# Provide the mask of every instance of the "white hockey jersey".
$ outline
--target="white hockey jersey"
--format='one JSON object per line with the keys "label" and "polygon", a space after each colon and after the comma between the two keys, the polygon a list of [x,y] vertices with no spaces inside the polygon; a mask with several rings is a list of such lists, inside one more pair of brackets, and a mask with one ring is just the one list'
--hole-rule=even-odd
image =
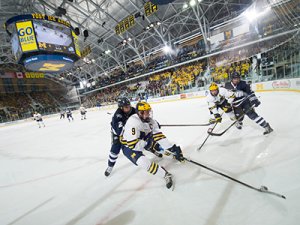
{"label": "white hockey jersey", "polygon": [[234,93],[233,92],[226,89],[222,87],[220,87],[219,90],[219,92],[217,96],[214,96],[209,92],[207,96],[208,107],[213,114],[219,113],[218,112],[216,106],[216,105],[220,105],[226,100],[231,104],[235,97]]}
{"label": "white hockey jersey", "polygon": [[42,118],[41,114],[37,113],[36,112],[33,116],[35,121],[36,120],[37,121],[42,120]]}
{"label": "white hockey jersey", "polygon": [[85,107],[81,106],[83,107],[79,107],[81,108],[79,109],[81,113],[85,113],[86,111]]}
{"label": "white hockey jersey", "polygon": [[141,120],[137,114],[133,114],[127,121],[123,129],[123,133],[121,136],[121,143],[135,151],[143,151],[147,143],[144,139],[145,139],[145,137],[153,135],[153,140],[159,143],[160,145],[163,149],[167,149],[171,148],[174,144],[169,141],[161,131],[157,122],[151,118],[149,123],[143,122]]}

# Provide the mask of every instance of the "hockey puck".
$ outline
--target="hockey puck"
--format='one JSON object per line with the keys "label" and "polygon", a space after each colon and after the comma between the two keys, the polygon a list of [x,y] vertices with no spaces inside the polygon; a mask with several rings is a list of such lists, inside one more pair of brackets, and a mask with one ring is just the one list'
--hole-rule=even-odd
{"label": "hockey puck", "polygon": [[268,191],[268,188],[265,186],[261,186],[260,190],[264,191]]}

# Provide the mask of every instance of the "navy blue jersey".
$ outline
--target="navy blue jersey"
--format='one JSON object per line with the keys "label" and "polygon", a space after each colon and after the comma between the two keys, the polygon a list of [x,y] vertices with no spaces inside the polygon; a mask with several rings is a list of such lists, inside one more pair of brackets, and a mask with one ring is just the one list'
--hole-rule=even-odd
{"label": "navy blue jersey", "polygon": [[240,81],[237,85],[235,85],[231,82],[226,82],[225,84],[225,88],[234,92],[237,91],[242,91],[248,95],[250,95],[254,92],[251,89],[250,85],[248,84],[244,81]]}
{"label": "navy blue jersey", "polygon": [[130,116],[136,113],[136,112],[135,108],[131,107],[131,111],[128,113],[127,114],[123,112],[119,107],[114,114],[113,118],[112,119],[111,126],[114,133],[119,136],[121,133],[124,126],[126,122]]}
{"label": "navy blue jersey", "polygon": [[226,82],[225,84],[225,88],[232,91],[242,91],[248,94],[249,95],[253,93],[253,91],[251,89],[250,85],[248,84],[244,81],[240,81],[237,85],[235,85],[231,82]]}

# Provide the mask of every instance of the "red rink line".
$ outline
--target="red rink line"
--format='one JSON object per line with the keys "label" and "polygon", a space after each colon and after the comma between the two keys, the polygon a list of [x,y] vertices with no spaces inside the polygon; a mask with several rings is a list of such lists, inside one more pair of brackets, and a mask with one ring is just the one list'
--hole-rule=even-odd
{"label": "red rink line", "polygon": [[48,176],[39,177],[37,178],[24,181],[11,184],[8,184],[0,185],[0,188],[5,188],[10,187],[17,186],[29,183],[32,183],[40,180],[47,179],[51,177],[59,176],[60,175],[75,171],[85,167],[90,166],[99,162],[99,161],[91,163],[90,164],[77,167],[64,171],[53,174],[47,175]]}

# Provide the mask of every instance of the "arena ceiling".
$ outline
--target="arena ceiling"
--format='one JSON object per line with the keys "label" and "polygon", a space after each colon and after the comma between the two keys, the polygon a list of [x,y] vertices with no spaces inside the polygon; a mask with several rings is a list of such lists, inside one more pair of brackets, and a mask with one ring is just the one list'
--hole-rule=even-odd
{"label": "arena ceiling", "polygon": [[[192,8],[187,0],[176,0],[171,4],[158,6],[158,11],[150,16],[143,16],[145,0],[0,0],[0,19],[2,24],[9,18],[16,15],[31,13],[41,13],[49,15],[56,15],[58,7],[65,9],[67,13],[60,18],[70,22],[73,27],[78,27],[81,31],[80,40],[82,48],[90,45],[92,52],[85,61],[81,60],[76,66],[81,70],[75,69],[64,74],[64,78],[72,82],[82,78],[92,79],[107,73],[117,66],[125,72],[127,63],[138,58],[145,65],[147,65],[147,55],[152,52],[162,47],[166,44],[171,44],[183,38],[196,34],[203,34],[205,42],[209,29],[217,24],[226,22],[240,14],[254,2],[250,0],[193,0],[197,3]],[[1,25],[0,36],[1,43],[0,48],[0,64],[14,63],[12,55],[8,36]],[[136,25],[120,35],[116,35],[114,27],[123,19],[130,15],[139,15],[136,19]],[[83,30],[88,30],[89,36],[85,41],[82,34]],[[122,44],[124,40],[128,40],[126,44]],[[149,30],[150,24],[155,24]],[[156,25],[158,21],[160,25]]]}

